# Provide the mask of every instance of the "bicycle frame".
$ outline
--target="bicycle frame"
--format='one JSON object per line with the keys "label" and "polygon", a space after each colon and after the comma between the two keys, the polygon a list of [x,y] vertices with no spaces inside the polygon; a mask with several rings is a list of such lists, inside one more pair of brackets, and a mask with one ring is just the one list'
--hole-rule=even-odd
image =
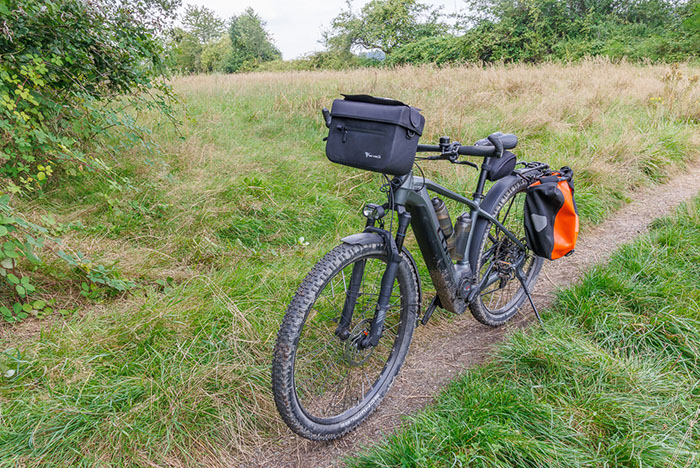
{"label": "bicycle frame", "polygon": [[[401,177],[396,177],[391,181],[389,199],[394,202],[384,204],[384,208],[393,208],[398,215],[398,227],[394,238],[388,231],[374,227],[376,220],[369,219],[364,233],[344,238],[345,243],[368,243],[380,240],[386,244],[389,252],[389,262],[382,278],[378,302],[369,335],[364,340],[363,346],[377,345],[381,334],[394,282],[407,229],[410,224],[436,290],[440,306],[452,312],[460,314],[464,312],[469,301],[486,286],[489,278],[485,277],[483,283],[476,286],[475,257],[478,246],[474,246],[475,237],[482,232],[484,226],[496,225],[515,245],[522,249],[526,248],[521,241],[497,219],[488,212],[505,191],[515,183],[515,178],[525,177],[527,173],[541,170],[547,166],[543,164],[516,170],[515,174],[501,179],[484,195],[486,171],[482,166],[473,199],[466,198],[430,180],[410,173]],[[462,260],[454,264],[448,251],[447,244],[428,192],[433,192],[460,203],[468,207],[472,223]],[[357,296],[357,284],[363,273],[364,265],[359,263],[354,266],[346,301],[336,333],[342,339],[347,333]]]}
{"label": "bicycle frame", "polygon": [[520,248],[525,248],[520,240],[488,212],[481,208],[483,198],[483,185],[479,184],[472,200],[458,194],[428,179],[411,175],[394,194],[395,204],[405,205],[413,220],[411,224],[414,234],[439,296],[443,307],[452,312],[462,313],[466,305],[464,297],[460,297],[458,287],[463,275],[473,276],[474,265],[469,264],[469,253],[474,242],[474,228],[470,231],[465,250],[462,254],[464,260],[453,265],[447,246],[428,192],[433,192],[465,205],[469,208],[472,226],[477,226],[481,217],[494,224]]}

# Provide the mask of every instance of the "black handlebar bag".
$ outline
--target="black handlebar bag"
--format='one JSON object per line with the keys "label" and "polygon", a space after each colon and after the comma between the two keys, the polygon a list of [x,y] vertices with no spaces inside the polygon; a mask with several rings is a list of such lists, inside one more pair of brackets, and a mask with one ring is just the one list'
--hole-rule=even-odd
{"label": "black handlebar bag", "polygon": [[552,260],[560,258],[573,252],[575,247],[579,231],[579,220],[576,203],[574,198],[573,171],[568,167],[564,167],[557,171],[552,171],[542,176],[528,187],[525,200],[524,213],[524,220],[527,243],[536,255]]}
{"label": "black handlebar bag", "polygon": [[329,132],[326,145],[326,155],[330,161],[355,168],[399,176],[410,172],[414,162],[419,138],[422,133],[426,119],[420,114],[420,110],[395,100],[362,95],[344,95],[345,99],[338,99],[333,102]]}

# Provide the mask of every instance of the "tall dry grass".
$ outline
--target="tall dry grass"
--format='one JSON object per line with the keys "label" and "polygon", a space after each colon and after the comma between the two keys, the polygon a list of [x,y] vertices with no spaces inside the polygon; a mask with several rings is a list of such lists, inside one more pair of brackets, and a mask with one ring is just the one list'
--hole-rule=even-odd
{"label": "tall dry grass", "polygon": [[[246,99],[256,95],[275,96],[271,107],[257,111],[262,114],[286,114],[308,119],[321,125],[318,112],[341,93],[365,93],[396,98],[423,109],[428,123],[422,141],[436,141],[439,136],[448,135],[466,144],[497,130],[516,133],[520,138],[519,153],[522,157],[575,166],[583,183],[600,183],[606,188],[614,186],[621,192],[667,176],[675,161],[695,158],[700,139],[696,131],[686,139],[690,146],[675,146],[676,122],[700,122],[700,89],[697,68],[687,66],[643,65],[624,63],[616,64],[604,59],[592,59],[578,64],[563,65],[559,64],[443,68],[431,67],[409,67],[394,69],[367,69],[347,71],[264,73],[183,77],[174,82],[177,91],[201,99]],[[450,174],[454,168],[434,165],[431,169]],[[251,118],[259,118],[254,111]]]}

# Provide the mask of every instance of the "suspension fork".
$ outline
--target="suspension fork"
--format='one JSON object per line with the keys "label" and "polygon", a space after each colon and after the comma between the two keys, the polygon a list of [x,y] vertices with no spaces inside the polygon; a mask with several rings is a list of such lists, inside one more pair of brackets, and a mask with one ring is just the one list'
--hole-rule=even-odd
{"label": "suspension fork", "polygon": [[[338,325],[334,333],[344,342],[350,335],[350,327],[354,311],[359,295],[359,290],[362,284],[362,280],[366,265],[366,260],[360,260],[354,264],[349,285]],[[375,223],[375,219],[367,219],[365,227],[365,233],[369,229],[374,227]]]}
{"label": "suspension fork", "polygon": [[365,337],[359,344],[362,349],[371,346],[377,346],[382,335],[385,321],[387,313],[390,307],[390,303],[394,282],[396,278],[401,260],[401,252],[409,223],[411,219],[411,215],[407,212],[403,206],[399,205],[396,209],[398,216],[398,226],[395,239],[391,238],[390,234],[386,231],[373,228],[367,228],[373,230],[380,231],[385,238],[385,241],[389,255],[389,261],[382,277],[378,300],[376,307],[374,316],[372,320],[369,333]]}

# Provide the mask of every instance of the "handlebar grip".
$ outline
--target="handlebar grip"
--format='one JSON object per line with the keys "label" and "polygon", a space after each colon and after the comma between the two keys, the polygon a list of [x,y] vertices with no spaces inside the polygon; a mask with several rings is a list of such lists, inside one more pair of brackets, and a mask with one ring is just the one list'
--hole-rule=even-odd
{"label": "handlebar grip", "polygon": [[323,108],[321,112],[322,112],[323,117],[325,126],[328,128],[330,128],[331,120],[331,115],[328,109],[327,108]]}
{"label": "handlebar grip", "polygon": [[441,147],[438,145],[432,145],[418,144],[417,151],[418,152],[441,152]]}
{"label": "handlebar grip", "polygon": [[470,146],[466,145],[462,146],[458,149],[458,154],[463,155],[475,156],[479,156],[486,157],[493,156],[494,152],[494,146]]}

